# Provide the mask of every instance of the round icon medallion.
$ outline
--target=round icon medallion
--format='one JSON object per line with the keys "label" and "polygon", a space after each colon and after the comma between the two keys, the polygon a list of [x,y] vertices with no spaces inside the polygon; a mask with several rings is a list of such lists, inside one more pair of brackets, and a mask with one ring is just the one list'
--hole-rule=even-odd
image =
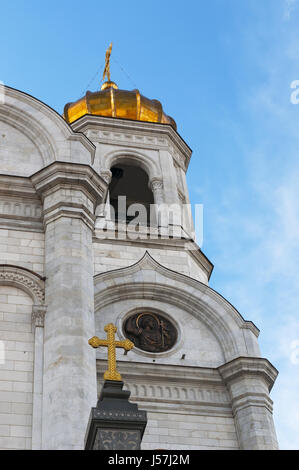
{"label": "round icon medallion", "polygon": [[140,312],[142,313],[137,313],[127,318],[124,324],[124,330],[125,336],[131,340],[137,348],[149,352],[158,353],[166,351],[172,348],[177,339],[177,331],[174,325],[167,319],[159,314],[148,312]]}

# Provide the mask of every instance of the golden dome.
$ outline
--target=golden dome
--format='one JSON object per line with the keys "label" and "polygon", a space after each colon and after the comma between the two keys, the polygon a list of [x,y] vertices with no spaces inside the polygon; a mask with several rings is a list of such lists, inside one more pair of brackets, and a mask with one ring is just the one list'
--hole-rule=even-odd
{"label": "golden dome", "polygon": [[134,90],[130,91],[118,89],[117,85],[113,82],[109,80],[103,84],[100,91],[93,92],[87,91],[85,96],[74,102],[66,104],[64,110],[64,118],[68,123],[72,123],[79,118],[87,114],[120,118],[127,119],[150,122],[164,123],[172,125],[176,130],[176,123],[172,118],[164,113],[161,103],[156,100],[151,100],[140,94],[139,90]]}

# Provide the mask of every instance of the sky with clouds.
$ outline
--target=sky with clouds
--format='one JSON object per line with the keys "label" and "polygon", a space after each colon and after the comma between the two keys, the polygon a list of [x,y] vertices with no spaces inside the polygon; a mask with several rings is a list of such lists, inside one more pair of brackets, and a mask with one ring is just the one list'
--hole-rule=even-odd
{"label": "sky with clouds", "polygon": [[179,133],[194,151],[188,172],[188,181],[192,203],[204,203],[204,240],[202,249],[215,266],[210,284],[233,304],[247,320],[251,320],[259,327],[261,352],[281,371],[271,393],[274,404],[274,416],[280,449],[299,449],[299,407],[297,398],[299,387],[299,190],[299,105],[291,103],[291,83],[299,78],[299,2],[295,0],[170,0],[144,2],[135,0],[105,2],[98,0],[54,0],[50,2],[13,0],[5,5],[1,2],[0,52],[1,56],[0,80],[6,84],[31,94],[62,113],[64,103],[78,99],[87,90],[99,89],[106,48],[113,41],[111,64],[112,79],[123,89],[138,88],[143,95],[161,100],[166,113],[176,118]]}

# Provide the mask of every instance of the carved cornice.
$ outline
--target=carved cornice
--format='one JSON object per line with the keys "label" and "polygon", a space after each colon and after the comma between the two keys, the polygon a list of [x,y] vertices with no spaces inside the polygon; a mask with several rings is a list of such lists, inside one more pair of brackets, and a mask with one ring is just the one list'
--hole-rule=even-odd
{"label": "carved cornice", "polygon": [[278,375],[278,371],[267,359],[258,357],[238,357],[227,363],[219,367],[218,369],[225,383],[229,384],[235,381],[237,381],[245,377],[261,377],[266,383],[269,390],[270,391]]}
{"label": "carved cornice", "polygon": [[99,204],[102,200],[106,190],[107,190],[107,183],[98,174],[93,168],[85,164],[71,163],[56,161],[33,175],[30,178],[37,192],[44,198],[45,193],[55,187],[59,186],[66,187],[68,186],[72,188],[77,187],[83,188],[95,204]]}
{"label": "carved cornice", "polygon": [[[127,388],[131,393],[131,400],[138,402],[140,406],[149,410],[159,406],[159,409],[170,407],[173,411],[174,407],[196,412],[206,409],[213,412],[227,415],[231,413],[231,399],[217,369],[159,364],[150,365],[150,364],[135,363],[119,360],[118,365],[125,382]],[[99,379],[101,379],[102,373],[106,365],[105,360],[97,359],[97,370]]]}
{"label": "carved cornice", "polygon": [[[44,211],[43,209],[44,223],[46,224],[60,217],[81,218],[92,231],[94,227],[95,217],[94,211],[97,205],[103,202],[108,185],[99,174],[88,165],[62,162],[55,162],[31,176],[31,180],[37,192],[40,196],[44,203]],[[84,197],[78,197],[78,191],[81,196],[83,192]]]}
{"label": "carved cornice", "polygon": [[104,117],[91,115],[86,115],[71,124],[74,131],[84,132],[90,140],[94,142],[114,144],[130,147],[139,147],[158,150],[163,148],[169,150],[177,164],[186,171],[188,167],[192,152],[190,148],[178,133],[169,124],[163,124],[128,120],[124,119]]}
{"label": "carved cornice", "polygon": [[43,229],[42,224],[42,204],[29,178],[16,176],[4,175],[0,175],[0,223],[1,228],[5,228],[9,227],[16,228],[24,227],[29,230],[36,230],[40,231]]}

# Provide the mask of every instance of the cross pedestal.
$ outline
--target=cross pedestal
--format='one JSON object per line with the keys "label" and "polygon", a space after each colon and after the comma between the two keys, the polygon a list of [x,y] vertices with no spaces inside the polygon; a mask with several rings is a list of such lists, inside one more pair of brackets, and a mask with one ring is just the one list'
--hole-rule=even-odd
{"label": "cross pedestal", "polygon": [[129,403],[130,392],[123,390],[124,383],[120,381],[105,381],[96,408],[92,408],[87,429],[85,440],[85,450],[139,450],[142,438],[147,422],[147,416],[146,411],[139,411],[137,404]]}

